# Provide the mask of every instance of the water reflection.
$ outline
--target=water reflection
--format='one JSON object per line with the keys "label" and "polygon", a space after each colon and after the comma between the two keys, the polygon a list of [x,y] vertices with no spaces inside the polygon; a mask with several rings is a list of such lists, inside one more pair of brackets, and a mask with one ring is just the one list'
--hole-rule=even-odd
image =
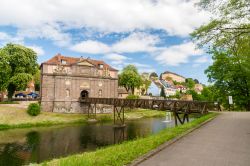
{"label": "water reflection", "polygon": [[112,124],[97,124],[74,126],[60,127],[56,127],[29,129],[20,129],[4,131],[0,131],[0,165],[6,166],[7,165],[14,166],[27,164],[31,162],[35,162],[37,163],[54,158],[65,156],[72,154],[81,152],[92,151],[99,147],[100,147],[112,144],[120,143],[125,140],[135,139],[138,137],[143,137],[152,133],[155,133],[167,127],[171,127],[175,124],[171,123],[163,123],[164,118],[151,118],[153,119],[148,119],[126,122],[128,126],[120,128],[114,128]]}

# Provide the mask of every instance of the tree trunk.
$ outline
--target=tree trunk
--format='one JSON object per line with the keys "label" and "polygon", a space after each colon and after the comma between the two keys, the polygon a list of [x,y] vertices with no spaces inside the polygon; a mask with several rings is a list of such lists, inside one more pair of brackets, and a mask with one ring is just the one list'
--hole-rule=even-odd
{"label": "tree trunk", "polygon": [[7,89],[8,91],[8,100],[11,101],[12,99],[12,97],[16,89],[16,87],[14,85],[10,84]]}

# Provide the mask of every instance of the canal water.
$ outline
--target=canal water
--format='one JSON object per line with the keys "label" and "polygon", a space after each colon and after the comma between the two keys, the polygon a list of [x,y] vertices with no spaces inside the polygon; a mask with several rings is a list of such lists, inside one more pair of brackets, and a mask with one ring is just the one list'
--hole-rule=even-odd
{"label": "canal water", "polygon": [[0,166],[10,166],[23,165],[31,163],[39,163],[43,161],[70,155],[82,152],[94,151],[95,149],[109,145],[119,143],[125,140],[132,140],[140,137],[144,137],[151,134],[156,133],[166,128],[175,126],[174,125],[173,121],[169,123],[163,122],[166,118],[149,118],[145,119],[130,121],[126,121],[126,128],[114,128],[112,124],[113,123],[95,124],[73,125],[69,126],[45,127],[41,128],[21,129],[15,129],[4,131],[0,131]]}

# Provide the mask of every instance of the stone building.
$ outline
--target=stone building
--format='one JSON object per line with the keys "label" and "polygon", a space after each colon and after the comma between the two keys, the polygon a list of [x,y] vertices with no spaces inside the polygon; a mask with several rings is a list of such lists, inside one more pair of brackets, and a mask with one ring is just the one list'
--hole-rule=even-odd
{"label": "stone building", "polygon": [[46,62],[41,64],[41,88],[40,93],[42,110],[50,112],[75,113],[86,113],[87,109],[87,106],[79,103],[79,97],[89,97],[112,98],[118,98],[118,91],[117,93],[118,86],[118,71],[102,61],[95,60],[88,58],[78,58],[68,57],[58,54]]}

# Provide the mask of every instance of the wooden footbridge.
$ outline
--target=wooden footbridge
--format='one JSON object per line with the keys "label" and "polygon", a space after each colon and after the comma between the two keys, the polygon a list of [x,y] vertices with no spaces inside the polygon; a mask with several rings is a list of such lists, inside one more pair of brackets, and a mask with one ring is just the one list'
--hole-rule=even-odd
{"label": "wooden footbridge", "polygon": [[[90,98],[86,97],[88,98],[80,98],[80,103],[87,104],[88,106],[88,116],[96,116],[96,112],[97,104],[110,105],[114,106],[113,107],[114,123],[116,125],[123,125],[125,124],[124,113],[124,109],[127,108],[139,108],[148,109],[159,110],[169,112],[173,112],[174,117],[175,121],[175,125],[177,125],[179,120],[180,125],[185,123],[185,121],[189,122],[189,115],[192,113],[206,114],[209,111],[220,111],[220,107],[218,104],[216,105],[212,102],[191,101],[175,100],[167,100],[145,99],[131,99],[109,98]],[[184,116],[179,116],[182,115]]]}

